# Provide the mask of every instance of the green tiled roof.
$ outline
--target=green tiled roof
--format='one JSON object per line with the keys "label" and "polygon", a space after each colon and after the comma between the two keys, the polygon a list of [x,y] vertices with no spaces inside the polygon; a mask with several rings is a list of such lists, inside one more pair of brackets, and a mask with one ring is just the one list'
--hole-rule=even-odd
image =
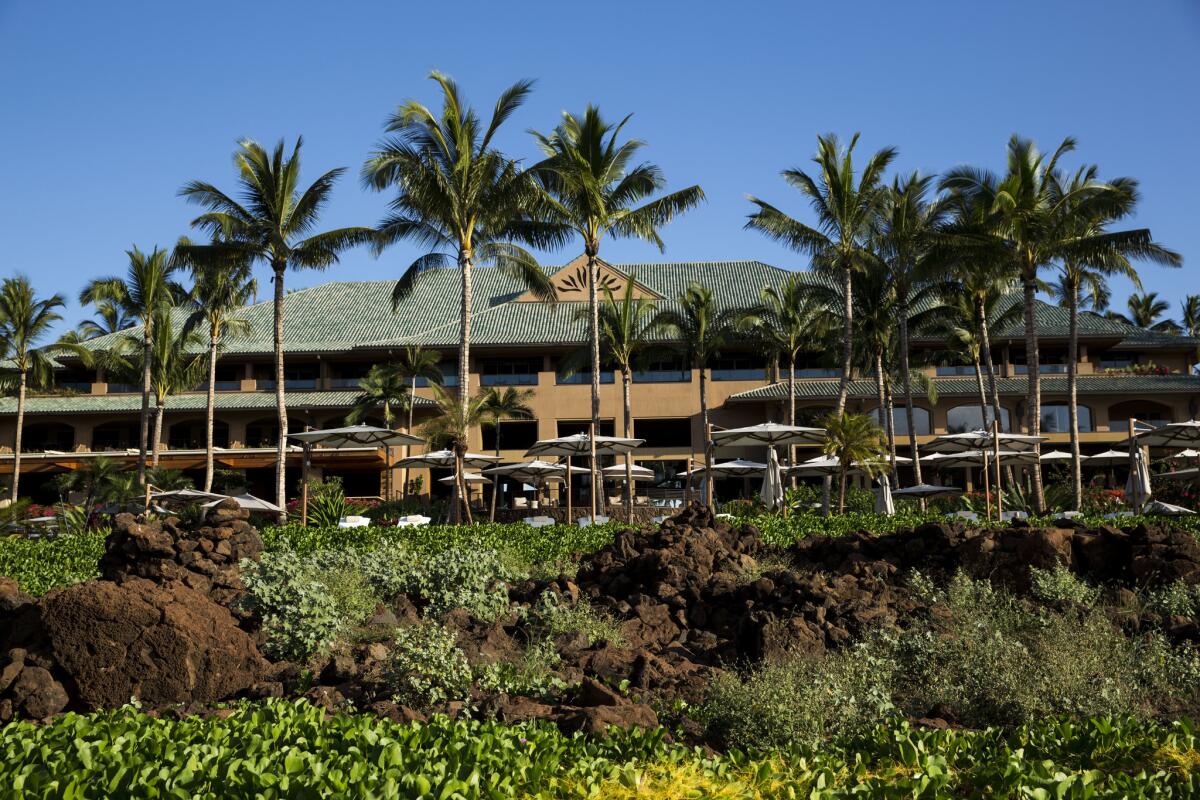
{"label": "green tiled roof", "polygon": [[[141,407],[141,394],[85,395],[73,395],[34,396],[27,398],[25,413],[29,415],[75,413],[82,414],[139,412]],[[320,391],[298,392],[286,392],[288,409],[338,409],[351,407],[359,393],[355,391]],[[275,392],[231,392],[215,394],[215,406],[216,410],[273,410],[275,406]],[[206,395],[201,392],[170,397],[166,407],[167,412],[188,411],[203,411],[206,406]],[[0,398],[0,415],[11,415],[16,413],[16,398]],[[432,401],[417,396],[418,405],[432,405]],[[153,396],[150,407],[154,407]]]}
{"label": "green tiled roof", "polygon": [[[1177,375],[1146,376],[1080,375],[1078,379],[1078,394],[1123,394],[1200,393],[1200,376]],[[839,382],[832,380],[797,380],[796,385],[796,397],[802,399],[836,399]],[[787,399],[787,382],[779,382],[732,395],[727,402],[753,402]],[[937,378],[936,386],[939,396],[977,396],[978,390],[974,378]],[[997,390],[1004,395],[1024,396],[1028,384],[1024,377],[997,379]],[[1065,376],[1043,376],[1041,382],[1042,394],[1055,395],[1067,393],[1067,380]],[[850,384],[850,395],[857,398],[875,398],[878,394],[873,380],[852,380]]]}

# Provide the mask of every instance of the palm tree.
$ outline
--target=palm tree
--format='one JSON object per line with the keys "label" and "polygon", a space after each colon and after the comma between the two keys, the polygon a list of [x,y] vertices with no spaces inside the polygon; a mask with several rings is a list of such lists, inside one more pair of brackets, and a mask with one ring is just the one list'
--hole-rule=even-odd
{"label": "palm tree", "polygon": [[[564,112],[560,124],[548,135],[533,133],[546,158],[531,170],[546,191],[545,211],[555,224],[576,233],[582,240],[587,263],[589,342],[591,349],[591,413],[592,431],[600,430],[600,390],[599,253],[603,237],[642,239],[664,250],[658,229],[705,199],[700,186],[692,186],[646,202],[649,197],[662,190],[667,183],[658,166],[645,162],[634,165],[633,160],[645,143],[636,139],[617,142],[630,116],[615,125],[605,121],[597,107],[589,104],[581,116]],[[590,462],[592,486],[600,486],[599,464],[593,438]],[[598,513],[593,490],[591,515]]]}
{"label": "palm tree", "polygon": [[412,396],[406,377],[391,364],[376,364],[359,383],[360,394],[355,398],[354,404],[346,419],[347,424],[358,424],[382,407],[384,425],[389,428],[393,427],[396,412],[410,411],[412,406]]}
{"label": "palm tree", "polygon": [[113,276],[92,280],[80,294],[80,303],[101,305],[108,304],[120,310],[126,317],[137,320],[142,328],[142,391],[137,478],[140,484],[145,484],[146,461],[150,431],[151,354],[155,322],[164,316],[162,312],[177,305],[186,293],[175,279],[179,266],[167,251],[154,247],[148,255],[135,246],[127,252],[129,263],[125,279]]}
{"label": "palm tree", "polygon": [[137,324],[137,319],[128,315],[122,305],[106,300],[101,300],[95,304],[97,316],[79,322],[75,330],[81,341],[120,332]]}
{"label": "palm tree", "polygon": [[874,236],[874,247],[889,275],[894,294],[898,327],[898,367],[905,408],[910,451],[916,484],[922,483],[921,466],[914,419],[909,338],[911,307],[921,307],[944,286],[948,265],[944,243],[950,208],[945,198],[929,198],[934,177],[913,174],[905,178],[896,178],[890,190],[885,193]]}
{"label": "palm tree", "polygon": [[896,149],[890,147],[879,150],[868,160],[856,182],[852,156],[859,137],[856,132],[845,149],[841,147],[837,137],[831,134],[818,137],[818,151],[813,160],[820,167],[816,179],[797,167],[783,171],[782,178],[808,199],[816,220],[816,227],[811,227],[791,217],[765,201],[749,197],[759,210],[749,217],[746,227],[758,231],[794,250],[811,256],[814,269],[834,276],[841,282],[843,302],[842,371],[835,411],[840,415],[846,406],[853,350],[852,274],[864,269],[874,257],[868,245],[868,239],[886,194],[882,181],[884,172],[897,155]]}
{"label": "palm tree", "polygon": [[53,363],[47,354],[37,346],[49,334],[54,323],[63,319],[56,309],[65,308],[65,299],[58,293],[46,298],[38,298],[28,278],[23,275],[4,279],[0,284],[0,357],[8,359],[16,379],[17,409],[15,424],[13,474],[10,490],[10,500],[15,503],[18,497],[26,391],[31,380],[36,386],[52,381]]}
{"label": "palm tree", "polygon": [[[264,262],[272,271],[274,287],[274,364],[278,430],[276,461],[276,504],[286,509],[286,464],[287,416],[283,354],[285,278],[288,269],[324,269],[337,263],[342,250],[374,240],[374,230],[357,226],[311,234],[343,168],[329,170],[301,192],[299,180],[302,137],[298,137],[290,156],[285,155],[284,141],[280,140],[271,153],[252,140],[241,140],[234,157],[242,203],[209,183],[194,180],[181,187],[179,194],[207,211],[192,221],[192,226],[211,235],[213,242],[205,245],[186,244],[175,247],[178,258],[191,266]],[[286,520],[286,512],[280,512],[280,522]]]}
{"label": "palm tree", "polygon": [[[784,360],[787,365],[787,425],[796,425],[796,388],[795,365],[799,352],[812,349],[827,337],[831,318],[817,288],[798,273],[792,273],[778,286],[765,286],[760,293],[760,305],[752,311],[759,322],[753,329],[767,349],[775,358]],[[787,463],[793,464],[793,448],[789,447]]]}
{"label": "palm tree", "polygon": [[[950,355],[956,359],[967,358],[973,365],[982,422],[986,427],[989,411],[989,396],[984,386],[982,358],[985,349],[983,332],[987,327],[986,320],[981,320],[977,299],[966,292],[947,295],[944,306],[948,312],[935,329],[946,341]],[[994,419],[1001,420],[998,398],[995,394],[995,385],[993,376],[991,413]]]}
{"label": "palm tree", "polygon": [[[1183,333],[1192,338],[1200,338],[1200,295],[1187,295],[1181,302],[1181,325],[1183,329]],[[1196,361],[1200,361],[1200,346],[1193,356]],[[1189,364],[1189,372],[1195,372],[1195,364]]]}
{"label": "palm tree", "polygon": [[120,482],[122,468],[119,463],[105,456],[99,455],[89,461],[80,468],[62,473],[55,478],[56,487],[63,494],[81,491],[85,493],[84,509],[86,518],[90,520],[97,502],[109,499]]}
{"label": "palm tree", "polygon": [[[399,358],[391,365],[401,377],[410,382],[410,400],[405,431],[412,433],[418,379],[424,379],[431,385],[442,385],[443,375],[440,365],[441,355],[435,352],[423,350],[420,346],[409,346],[402,350]],[[404,496],[407,500],[409,489],[409,471],[407,466],[404,471]],[[405,456],[410,455],[410,446],[405,445]]]}
{"label": "palm tree", "polygon": [[871,479],[887,469],[885,457],[887,445],[883,430],[867,416],[858,414],[831,414],[824,419],[823,426],[827,431],[827,438],[822,451],[828,456],[836,457],[839,461],[839,489],[838,512],[844,513],[847,475],[852,466],[861,470]]}
{"label": "palm tree", "polygon": [[467,414],[470,400],[470,347],[473,298],[472,270],[476,263],[492,263],[530,288],[540,299],[554,299],[552,285],[531,254],[513,242],[545,247],[561,241],[561,234],[531,216],[540,204],[539,193],[529,173],[492,146],[493,136],[530,93],[532,82],[520,81],[500,94],[487,127],[482,129],[478,115],[463,99],[455,82],[437,71],[429,75],[442,89],[442,111],[438,115],[416,100],[407,100],[389,120],[385,129],[393,135],[383,140],[361,171],[364,183],[379,192],[393,186],[398,192],[390,203],[392,211],[378,226],[376,251],[404,239],[430,249],[410,264],[395,285],[392,298],[395,308],[410,295],[420,274],[429,269],[456,267],[460,274],[460,338],[458,372],[458,398],[462,415]]}
{"label": "palm tree", "polygon": [[469,399],[465,406],[441,385],[432,385],[436,413],[424,426],[424,436],[432,442],[440,442],[453,451],[455,459],[454,474],[454,485],[451,521],[456,523],[465,518],[466,524],[472,524],[472,517],[465,483],[463,479],[463,458],[467,451],[471,430],[485,419],[483,396]]}
{"label": "palm tree", "polygon": [[[495,429],[495,452],[498,459],[501,452],[501,421],[507,419],[531,419],[534,413],[528,404],[535,393],[529,389],[491,387],[482,393],[479,399],[481,421]],[[499,482],[499,477],[494,485],[490,505],[489,519],[494,522]]]}
{"label": "palm tree", "polygon": [[[153,321],[153,335],[150,352],[151,389],[155,399],[155,409],[153,426],[151,467],[157,468],[159,463],[163,423],[167,402],[170,397],[191,389],[202,380],[207,366],[207,359],[196,351],[203,346],[203,340],[197,332],[172,326],[171,309],[163,309]],[[146,354],[134,337],[128,336],[116,345],[114,356],[125,361],[120,370],[130,375],[146,372],[143,360]]]}
{"label": "palm tree", "polygon": [[[1065,258],[1085,262],[1105,261],[1116,256],[1147,258],[1165,263],[1179,263],[1178,255],[1167,259],[1163,250],[1153,243],[1148,228],[1079,236],[1075,216],[1086,220],[1095,217],[1097,208],[1106,208],[1121,200],[1121,190],[1098,180],[1089,180],[1064,193],[1056,175],[1060,158],[1075,148],[1075,140],[1067,137],[1047,160],[1031,141],[1014,135],[1008,145],[1008,167],[1003,177],[972,167],[955,168],[944,176],[939,186],[963,197],[968,205],[974,205],[987,213],[990,226],[987,236],[994,250],[1005,253],[1024,288],[1025,337],[1028,383],[1026,418],[1027,432],[1036,436],[1040,430],[1040,367],[1036,315],[1036,297],[1042,271]],[[1045,507],[1040,464],[1032,465],[1035,511],[1042,513]]]}
{"label": "palm tree", "polygon": [[244,260],[224,263],[215,262],[192,267],[193,287],[186,302],[193,310],[183,327],[188,332],[205,322],[208,327],[208,372],[206,406],[206,449],[203,491],[211,492],[214,472],[214,432],[217,362],[224,337],[242,335],[249,331],[250,323],[237,315],[257,293],[257,284],[251,273],[250,263]]}
{"label": "palm tree", "polygon": [[713,505],[713,491],[711,471],[712,461],[712,444],[707,397],[707,381],[706,368],[737,330],[746,330],[756,326],[757,320],[744,309],[719,308],[711,289],[697,282],[691,282],[678,299],[678,307],[660,310],[653,323],[677,344],[693,370],[699,373],[699,391],[706,471],[706,505]]}
{"label": "palm tree", "polygon": [[[618,301],[610,288],[605,287],[604,300],[599,309],[598,320],[603,357],[615,366],[621,375],[623,404],[623,437],[632,438],[631,388],[634,365],[659,346],[657,342],[661,333],[660,326],[657,322],[658,306],[651,298],[635,298],[634,275]],[[632,456],[627,452],[625,456],[626,477],[623,498],[631,521],[633,499]]]}
{"label": "palm tree", "polygon": [[1128,316],[1115,312],[1108,312],[1107,317],[1135,326],[1163,333],[1179,334],[1183,328],[1171,318],[1161,319],[1171,309],[1168,302],[1159,298],[1157,292],[1134,293],[1128,297],[1127,302]]}

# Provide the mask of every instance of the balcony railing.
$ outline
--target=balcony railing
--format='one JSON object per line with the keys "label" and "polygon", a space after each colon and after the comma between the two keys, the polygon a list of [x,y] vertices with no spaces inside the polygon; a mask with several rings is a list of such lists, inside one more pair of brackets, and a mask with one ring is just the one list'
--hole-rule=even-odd
{"label": "balcony railing", "polygon": [[[314,378],[308,379],[285,379],[284,386],[285,390],[294,391],[309,391],[316,390],[318,385],[318,380]],[[256,379],[256,388],[261,391],[265,391],[274,390],[277,382],[273,379]]]}
{"label": "balcony railing", "polygon": [[745,368],[715,369],[711,370],[711,379],[714,381],[738,381],[743,380],[752,381],[765,379],[766,375],[766,369],[762,367],[756,368]]}
{"label": "balcony railing", "polygon": [[656,383],[679,382],[691,382],[691,369],[685,370],[654,370],[634,372],[632,377],[634,383]]}
{"label": "balcony railing", "polygon": [[538,385],[538,373],[513,373],[511,374],[487,374],[481,375],[480,381],[483,386]]}
{"label": "balcony railing", "polygon": [[[591,372],[590,371],[580,371],[568,376],[556,375],[556,383],[559,385],[587,385],[591,383]],[[615,372],[611,371],[600,371],[600,383],[605,384],[612,384],[615,380]]]}
{"label": "balcony railing", "polygon": [[[1066,374],[1068,370],[1068,366],[1064,364],[1039,364],[1039,374]],[[1028,365],[1013,365],[1013,375],[1028,375]]]}
{"label": "balcony railing", "polygon": [[838,378],[841,374],[840,368],[802,368],[794,371],[797,378]]}
{"label": "balcony railing", "polygon": [[976,369],[972,366],[938,366],[936,369],[936,376],[941,377],[966,376],[974,376]]}

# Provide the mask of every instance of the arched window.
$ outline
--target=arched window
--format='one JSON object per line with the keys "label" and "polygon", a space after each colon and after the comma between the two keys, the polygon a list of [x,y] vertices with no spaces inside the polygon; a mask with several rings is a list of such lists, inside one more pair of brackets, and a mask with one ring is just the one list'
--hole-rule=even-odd
{"label": "arched window", "polygon": [[[929,435],[932,431],[930,414],[928,410],[918,406],[913,407],[913,418],[916,435]],[[893,423],[896,436],[909,436],[906,410],[903,406],[893,407]],[[868,416],[879,425],[883,427],[881,411],[877,408],[869,412]]]}
{"label": "arched window", "polygon": [[[986,418],[978,404],[956,406],[950,409],[947,414],[947,432],[952,433],[960,433],[989,428],[994,419],[994,413],[990,404],[986,409]],[[1009,410],[1001,406],[1001,417],[1000,422],[1002,431],[1011,432]]]}
{"label": "arched window", "polygon": [[278,423],[275,417],[256,420],[247,424],[245,446],[250,448],[275,446],[278,441]]}
{"label": "arched window", "polygon": [[75,445],[75,431],[72,426],[64,423],[50,422],[44,422],[25,426],[22,439],[22,451],[27,452],[42,452],[50,450],[63,451],[72,451]]}
{"label": "arched window", "polygon": [[1157,427],[1174,421],[1172,411],[1168,406],[1148,400],[1130,400],[1112,405],[1109,409],[1109,431],[1127,431],[1129,418],[1133,418],[1141,425],[1148,425]]}
{"label": "arched window", "polygon": [[[186,449],[203,449],[206,445],[206,438],[205,421],[201,418],[174,423],[170,428],[168,435],[168,447],[173,450]],[[220,420],[214,420],[214,446],[224,448],[229,446],[229,429],[227,423]]]}
{"label": "arched window", "polygon": [[[1069,405],[1042,405],[1041,410],[1041,431],[1045,433],[1058,433],[1069,432]],[[1077,407],[1079,432],[1089,432],[1093,430],[1092,416],[1090,408],[1081,405]]]}
{"label": "arched window", "polygon": [[93,428],[91,449],[95,451],[122,450],[139,447],[140,429],[138,422],[108,422]]}

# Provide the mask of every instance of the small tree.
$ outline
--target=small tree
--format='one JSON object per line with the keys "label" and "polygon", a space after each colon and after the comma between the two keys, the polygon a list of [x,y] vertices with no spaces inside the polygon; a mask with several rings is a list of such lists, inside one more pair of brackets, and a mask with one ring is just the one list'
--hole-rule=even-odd
{"label": "small tree", "polygon": [[[505,419],[529,419],[533,417],[533,412],[528,403],[533,397],[533,390],[522,389],[493,387],[483,392],[479,399],[482,423],[495,427],[495,453],[498,458],[501,452],[501,421]],[[489,519],[494,522],[499,482],[498,476],[491,497]]]}
{"label": "small tree", "polygon": [[839,462],[839,484],[838,513],[844,513],[848,471],[853,467],[862,470],[870,479],[887,470],[887,441],[883,430],[865,415],[841,413],[828,415],[822,424],[827,431],[827,440],[823,447],[824,454],[837,458]]}

